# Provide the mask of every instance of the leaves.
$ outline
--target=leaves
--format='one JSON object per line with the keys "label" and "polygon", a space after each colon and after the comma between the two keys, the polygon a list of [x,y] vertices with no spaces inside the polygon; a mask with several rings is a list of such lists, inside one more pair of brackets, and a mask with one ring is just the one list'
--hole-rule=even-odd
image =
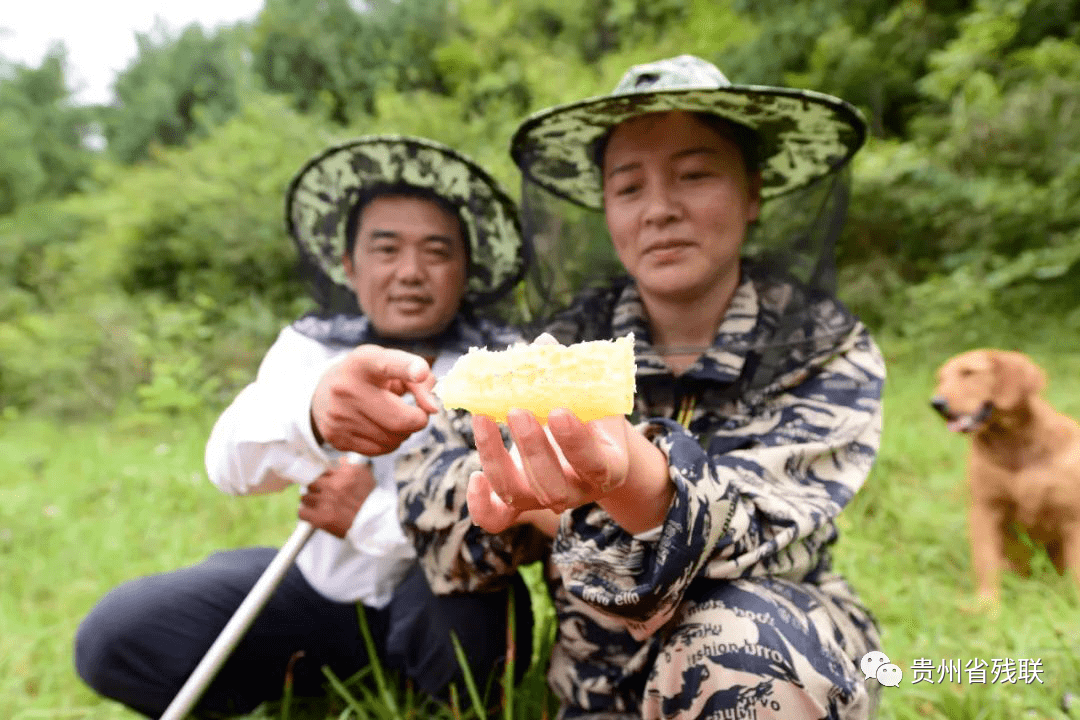
{"label": "leaves", "polygon": [[[1037,312],[1080,326],[1078,251],[1080,238],[1080,0],[805,0],[801,2],[729,0],[456,0],[267,0],[254,21],[211,32],[192,26],[173,33],[161,28],[139,37],[139,55],[116,79],[117,102],[110,108],[79,108],[66,88],[64,51],[58,47],[35,69],[0,61],[0,277],[0,406],[109,408],[126,401],[177,407],[199,394],[227,397],[234,379],[248,374],[279,327],[309,306],[282,220],[284,187],[305,160],[332,141],[374,132],[415,134],[445,142],[478,160],[513,194],[521,182],[507,150],[514,128],[531,111],[610,92],[629,65],[690,52],[714,61],[733,82],[786,84],[831,92],[860,107],[873,135],[855,160],[852,203],[840,244],[841,296],[877,330],[902,334],[946,332],[962,318],[978,317],[987,338]],[[602,235],[590,235],[557,272],[567,275],[611,255]],[[108,142],[105,154],[91,149],[96,132]],[[45,395],[34,389],[44,385],[73,390]],[[530,299],[524,290],[515,295],[519,311]],[[168,327],[184,329],[186,347]]]}
{"label": "leaves", "polygon": [[90,170],[92,155],[82,142],[89,128],[90,116],[86,110],[73,105],[66,83],[66,54],[62,46],[56,46],[47,53],[38,68],[0,61],[0,215],[10,213],[18,207],[48,198],[56,198],[78,189]]}
{"label": "leaves", "polygon": [[236,35],[225,29],[208,35],[197,25],[191,25],[174,37],[163,27],[156,28],[152,33],[136,33],[137,56],[118,76],[114,86],[117,102],[103,111],[105,135],[111,154],[121,162],[132,163],[142,160],[156,152],[155,148],[181,145],[197,134],[204,134],[230,117],[240,108],[241,68]]}

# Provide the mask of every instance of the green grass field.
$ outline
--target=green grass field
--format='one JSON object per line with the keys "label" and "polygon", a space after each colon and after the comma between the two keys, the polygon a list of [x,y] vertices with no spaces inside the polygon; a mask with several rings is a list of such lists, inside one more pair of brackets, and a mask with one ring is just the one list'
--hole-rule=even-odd
{"label": "green grass field", "polygon": [[[7,720],[75,719],[114,720],[136,716],[97,698],[80,683],[71,666],[71,640],[79,620],[102,594],[127,578],[196,562],[215,549],[253,544],[280,545],[295,526],[296,494],[238,499],[222,495],[205,479],[202,448],[217,408],[203,416],[172,420],[114,420],[103,424],[66,426],[30,420],[0,419],[0,718]],[[941,718],[957,720],[1072,717],[1061,709],[1063,695],[1080,691],[1080,604],[1070,582],[1057,576],[1044,558],[1029,580],[1005,576],[1002,613],[995,619],[971,610],[973,592],[966,535],[963,478],[966,447],[963,438],[949,434],[927,405],[935,367],[952,352],[942,346],[921,354],[885,345],[891,371],[886,393],[886,426],[880,458],[866,486],[840,520],[842,536],[834,554],[837,566],[851,580],[882,624],[885,653],[905,671],[900,687],[883,688],[882,719]],[[1048,396],[1058,408],[1080,418],[1080,351],[1061,352],[1048,343],[1027,350],[1046,368],[1051,379]],[[943,661],[987,663],[987,683],[936,682]],[[989,671],[995,660],[1040,660],[1038,680],[1009,682]],[[536,673],[531,691],[516,699],[518,717],[536,717]],[[912,683],[912,665],[932,664],[932,682]],[[333,694],[333,717],[353,717],[339,694]],[[328,717],[327,710],[291,710],[289,718]],[[281,718],[280,707],[258,711],[259,718]],[[388,710],[372,717],[394,717]]]}

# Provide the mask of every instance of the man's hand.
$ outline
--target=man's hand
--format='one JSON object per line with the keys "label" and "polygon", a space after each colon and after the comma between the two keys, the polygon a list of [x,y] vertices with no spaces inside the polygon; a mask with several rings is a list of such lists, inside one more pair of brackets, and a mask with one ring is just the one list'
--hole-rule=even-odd
{"label": "man's hand", "polygon": [[343,458],[337,466],[326,471],[308,486],[306,491],[301,497],[301,505],[298,512],[299,518],[339,538],[345,538],[360,508],[376,485],[369,463],[352,464]]}
{"label": "man's hand", "polygon": [[[429,413],[437,412],[437,405],[431,393],[435,380],[424,358],[403,351],[363,344],[352,351],[321,378],[316,388],[311,404],[311,423],[316,439],[342,451],[352,451],[371,456],[380,455],[393,451],[408,437],[426,426]],[[410,391],[416,399],[416,407],[408,403],[401,396]]]}

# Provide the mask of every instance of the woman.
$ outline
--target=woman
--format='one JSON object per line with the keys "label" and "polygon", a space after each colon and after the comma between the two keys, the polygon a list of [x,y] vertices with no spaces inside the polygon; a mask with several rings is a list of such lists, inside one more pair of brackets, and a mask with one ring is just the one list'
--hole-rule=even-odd
{"label": "woman", "polygon": [[403,461],[405,523],[435,591],[488,586],[519,563],[533,560],[537,526],[553,533],[549,576],[560,626],[548,676],[566,717],[867,718],[872,701],[857,662],[879,644],[875,622],[845,582],[830,570],[829,547],[837,537],[834,519],[866,479],[880,440],[883,360],[865,328],[834,299],[813,286],[829,265],[819,257],[806,284],[762,261],[746,262],[748,232],[769,199],[834,175],[861,145],[866,132],[857,111],[836,98],[790,89],[732,86],[714,66],[696,57],[682,57],[631,68],[612,95],[543,111],[524,122],[515,135],[511,151],[526,180],[580,205],[603,209],[611,241],[630,278],[587,293],[548,327],[563,343],[634,334],[638,366],[635,410],[631,419],[612,417],[585,424],[560,409],[545,419],[515,409],[507,420],[513,453],[490,418],[449,415],[435,419],[440,446],[424,448]]}

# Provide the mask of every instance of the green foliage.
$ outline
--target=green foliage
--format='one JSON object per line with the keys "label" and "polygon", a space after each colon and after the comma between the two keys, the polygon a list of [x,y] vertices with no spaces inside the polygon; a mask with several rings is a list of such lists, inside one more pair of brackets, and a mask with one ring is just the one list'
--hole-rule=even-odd
{"label": "green foliage", "polygon": [[66,416],[71,410],[105,412],[114,411],[120,394],[133,388],[133,379],[141,370],[127,349],[127,339],[122,330],[114,332],[112,322],[123,319],[124,313],[113,304],[104,301],[92,310],[87,309],[24,313],[0,322],[0,406],[13,409],[35,407],[45,412]]}
{"label": "green foliage", "polygon": [[[852,216],[843,244],[848,277],[855,280],[854,302],[876,325],[914,336],[946,332],[957,325],[982,327],[971,342],[1008,338],[1008,327],[1023,323],[1023,315],[1054,312],[1065,324],[1063,330],[1080,328],[1075,280],[1080,273],[1080,129],[1071,119],[1080,101],[1080,45],[1051,36],[1029,45],[1016,42],[1031,3],[981,2],[959,22],[955,38],[927,58],[928,70],[917,83],[927,105],[912,124],[913,138],[901,142],[871,143],[858,162]],[[877,289],[858,284],[859,266],[866,261],[879,270]],[[916,307],[918,312],[900,315],[889,308]],[[989,316],[994,322],[973,322]]]}
{"label": "green foliage", "polygon": [[[120,101],[107,118],[110,155],[140,166],[106,163],[79,149],[79,124],[63,92],[61,55],[36,70],[7,68],[0,85],[0,161],[0,195],[11,211],[0,226],[0,310],[0,404],[23,410],[40,402],[39,383],[87,387],[88,409],[132,404],[177,413],[201,396],[222,397],[253,364],[278,327],[307,306],[281,220],[283,189],[300,164],[333,139],[375,132],[404,132],[441,140],[474,157],[513,193],[520,181],[506,151],[512,131],[529,111],[608,92],[629,65],[689,51],[713,60],[736,82],[785,83],[833,92],[861,107],[873,135],[855,161],[850,217],[840,242],[841,295],[878,331],[925,339],[963,324],[972,343],[1004,340],[1033,313],[1050,313],[1075,329],[1080,238],[1080,51],[1077,0],[898,0],[714,1],[544,0],[504,3],[487,0],[381,0],[359,4],[343,0],[268,1],[253,24],[211,34],[195,29],[140,37],[140,55],[118,80]],[[546,265],[570,276],[611,256],[602,232],[591,231],[593,218],[570,219],[586,239],[569,258],[545,258]],[[175,313],[192,341],[186,345],[156,326]],[[535,299],[521,291],[513,312],[526,317]],[[154,361],[156,347],[175,353],[166,361]]]}
{"label": "green foliage", "polygon": [[43,202],[23,207],[8,217],[0,217],[0,276],[7,281],[0,289],[0,317],[13,317],[33,309],[51,308],[64,305],[63,299],[57,297],[56,290],[77,267],[78,260],[71,252],[72,244],[78,241],[85,229],[82,219],[64,203]]}
{"label": "green foliage", "polygon": [[[294,272],[296,257],[283,227],[283,194],[290,177],[308,156],[329,142],[329,135],[317,124],[292,112],[279,100],[262,95],[211,136],[187,149],[163,152],[158,160],[133,169],[102,167],[98,177],[104,188],[93,196],[74,196],[58,204],[32,206],[0,224],[0,270],[14,282],[0,288],[0,306],[11,311],[0,318],[0,406],[40,406],[53,411],[109,410],[138,400],[145,409],[174,412],[235,389],[287,318],[291,319],[305,306],[304,291]],[[42,387],[84,387],[85,394],[43,395]]]}
{"label": "green foliage", "polygon": [[364,66],[372,40],[359,14],[353,11],[346,0],[308,0],[300,2],[289,0],[267,0],[254,26],[252,42],[254,68],[269,90],[292,94],[297,108],[304,112],[320,112],[338,123],[345,123],[353,112],[349,106],[356,104],[361,109],[369,103],[372,90],[377,83],[365,73],[352,72]]}
{"label": "green foliage", "polygon": [[103,109],[104,127],[110,153],[122,163],[133,163],[144,159],[154,152],[155,148],[181,145],[196,135],[205,134],[239,110],[243,83],[239,39],[235,32],[224,29],[207,35],[200,26],[193,23],[174,37],[162,26],[149,33],[136,33],[137,56],[119,75],[114,85],[116,103]]}
{"label": "green foliage", "polygon": [[928,56],[945,42],[954,31],[949,17],[932,11],[926,3],[899,3],[890,8],[880,8],[881,15],[834,17],[831,25],[821,33],[809,54],[806,71],[786,74],[786,80],[794,85],[836,94],[863,109],[873,134],[880,137],[904,137],[907,133],[907,122],[919,111],[921,100],[915,83],[925,74]]}
{"label": "green foliage", "polygon": [[92,155],[81,143],[91,120],[88,110],[73,105],[65,76],[66,53],[62,45],[49,50],[38,68],[7,62],[0,57],[0,215],[10,213],[20,206],[46,199],[60,197],[79,188],[91,169]]}
{"label": "green foliage", "polygon": [[733,4],[737,13],[753,22],[756,32],[753,39],[731,50],[725,59],[724,70],[738,82],[772,85],[783,85],[786,73],[804,71],[818,39],[838,17],[839,11],[837,0],[810,0],[794,4],[773,0],[762,2],[743,0]]}
{"label": "green foliage", "polygon": [[283,196],[289,180],[305,159],[330,141],[330,135],[316,123],[291,111],[275,98],[261,96],[251,99],[240,114],[203,141],[186,150],[163,152],[156,161],[136,169],[116,173],[109,189],[102,193],[101,204],[85,210],[93,219],[93,227],[82,240],[88,248],[108,249],[110,278],[131,295],[152,291],[173,300],[183,300],[203,292],[225,308],[254,294],[277,308],[288,306],[301,292],[294,272],[295,256],[283,225]]}
{"label": "green foliage", "polygon": [[442,91],[443,83],[438,67],[431,57],[447,33],[448,5],[440,0],[374,0],[364,3],[362,12],[347,0],[267,0],[255,24],[251,45],[254,70],[270,91],[289,94],[298,110],[323,116],[341,126],[372,112],[376,93],[381,89]]}
{"label": "green foliage", "polygon": [[[225,383],[221,375],[211,371],[209,360],[213,357],[213,341],[217,324],[210,320],[217,310],[216,303],[206,295],[198,294],[183,304],[161,302],[153,296],[146,296],[142,308],[145,320],[131,336],[138,357],[146,359],[145,381],[134,389],[138,407],[146,412],[173,415],[191,412],[201,407],[208,398],[214,398]],[[238,381],[242,378],[229,378]]]}

